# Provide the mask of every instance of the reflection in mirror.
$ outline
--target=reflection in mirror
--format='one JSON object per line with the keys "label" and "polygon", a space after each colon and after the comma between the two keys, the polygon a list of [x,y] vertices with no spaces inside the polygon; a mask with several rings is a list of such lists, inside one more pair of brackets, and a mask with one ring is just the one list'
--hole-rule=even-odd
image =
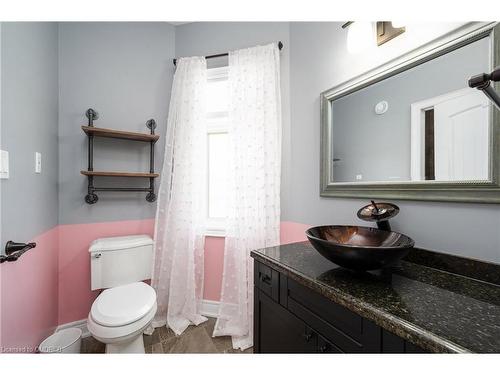
{"label": "reflection in mirror", "polygon": [[489,140],[489,117],[490,103],[484,94],[479,91],[468,88],[467,81],[469,77],[480,72],[490,71],[490,37],[485,37],[414,67],[331,101],[331,146],[333,182],[373,182],[430,181],[469,181],[490,179]]}

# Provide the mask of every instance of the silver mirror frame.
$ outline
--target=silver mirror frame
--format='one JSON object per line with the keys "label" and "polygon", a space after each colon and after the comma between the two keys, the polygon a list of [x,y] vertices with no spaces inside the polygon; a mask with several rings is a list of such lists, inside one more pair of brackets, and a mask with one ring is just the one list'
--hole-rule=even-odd
{"label": "silver mirror frame", "polygon": [[[485,37],[490,37],[491,49],[490,55],[492,68],[500,65],[500,23],[495,22],[485,23],[478,23],[474,22],[467,25],[431,43],[402,56],[398,59],[377,68],[322,93],[320,97],[321,113],[320,197],[370,198],[408,200],[463,202],[488,203],[500,203],[500,112],[494,105],[490,105],[490,181],[484,181],[442,182],[438,181],[372,182],[334,182],[332,178],[332,101],[380,81],[468,44]],[[497,93],[500,89],[500,84],[496,83],[494,87]]]}

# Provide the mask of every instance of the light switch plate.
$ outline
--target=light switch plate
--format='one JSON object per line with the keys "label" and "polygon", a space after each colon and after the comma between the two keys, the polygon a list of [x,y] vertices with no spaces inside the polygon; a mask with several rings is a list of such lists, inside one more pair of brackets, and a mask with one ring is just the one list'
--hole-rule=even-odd
{"label": "light switch plate", "polygon": [[41,173],[42,163],[42,156],[40,152],[35,152],[35,173],[39,174]]}
{"label": "light switch plate", "polygon": [[9,155],[8,151],[0,150],[0,179],[8,179],[9,177]]}

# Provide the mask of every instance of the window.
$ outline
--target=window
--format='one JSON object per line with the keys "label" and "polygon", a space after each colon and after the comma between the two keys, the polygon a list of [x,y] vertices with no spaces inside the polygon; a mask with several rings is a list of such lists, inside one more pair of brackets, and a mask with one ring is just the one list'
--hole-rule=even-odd
{"label": "window", "polygon": [[228,118],[229,102],[228,71],[227,67],[208,69],[207,108],[207,157],[208,163],[207,192],[207,206],[206,210],[207,224],[207,230],[205,234],[215,236],[224,236],[226,223],[227,180],[228,140]]}

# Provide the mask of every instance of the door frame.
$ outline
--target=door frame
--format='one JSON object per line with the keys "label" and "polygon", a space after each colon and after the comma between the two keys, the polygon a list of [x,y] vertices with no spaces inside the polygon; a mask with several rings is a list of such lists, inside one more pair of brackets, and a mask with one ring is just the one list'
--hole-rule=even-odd
{"label": "door frame", "polygon": [[[425,155],[424,146],[425,138],[424,134],[425,124],[425,119],[424,112],[432,108],[441,103],[470,94],[475,92],[468,88],[464,88],[441,95],[416,102],[411,104],[411,158],[411,171],[410,175],[412,181],[425,181],[425,172],[424,168],[425,164]],[[485,95],[483,94],[477,91],[478,94]]]}

